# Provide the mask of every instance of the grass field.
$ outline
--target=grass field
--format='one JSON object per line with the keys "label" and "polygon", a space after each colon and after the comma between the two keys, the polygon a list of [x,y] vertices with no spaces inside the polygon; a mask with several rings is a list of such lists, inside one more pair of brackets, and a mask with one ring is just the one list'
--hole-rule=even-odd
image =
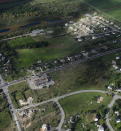
{"label": "grass field", "polygon": [[[106,107],[107,103],[108,105],[111,99],[111,97],[101,93],[82,93],[80,94],[68,97],[64,99],[60,100],[60,104],[61,104],[66,114],[66,117],[76,114],[78,114],[81,110],[82,112],[82,110],[86,112],[86,111],[91,110],[93,110],[97,108],[98,109],[102,103],[103,104],[104,104]],[[104,101],[100,104],[98,104],[95,100],[94,102],[93,99],[95,96],[100,96],[104,97]],[[91,101],[93,101],[93,103],[94,104],[90,104]]]}
{"label": "grass field", "polygon": [[[107,108],[108,103],[111,101],[111,96],[108,96],[104,94],[100,93],[84,93],[80,94],[68,97],[64,99],[60,100],[60,104],[61,104],[65,112],[66,116],[66,122],[69,121],[70,117],[74,116],[78,114],[80,116],[80,120],[74,125],[73,124],[75,131],[85,130],[92,129],[90,130],[96,131],[97,129],[96,125],[95,127],[94,121],[93,119],[95,114],[98,114],[98,112],[102,111],[102,113],[104,109]],[[99,105],[99,103],[97,103],[97,99],[94,99],[97,97],[99,97],[97,96],[103,97],[103,103],[102,101]],[[104,124],[105,122],[104,118],[100,118],[100,121],[99,122]],[[64,126],[64,127],[69,126],[67,123]],[[103,109],[102,107],[103,105]]]}
{"label": "grass field", "polygon": [[[18,67],[22,67],[26,68],[30,66],[39,60],[48,61],[50,61],[58,58],[62,58],[72,54],[76,53],[80,51],[80,46],[74,39],[69,36],[62,36],[64,37],[54,38],[47,39],[44,41],[48,42],[48,46],[46,47],[36,48],[28,49],[30,48],[21,49],[17,49],[18,55],[19,56],[18,63]],[[35,42],[39,42],[43,41],[43,38],[38,40],[33,38],[28,37],[26,38],[18,38],[20,39],[13,40],[9,42],[12,47],[16,47],[21,44],[21,45],[32,43],[34,44]]]}

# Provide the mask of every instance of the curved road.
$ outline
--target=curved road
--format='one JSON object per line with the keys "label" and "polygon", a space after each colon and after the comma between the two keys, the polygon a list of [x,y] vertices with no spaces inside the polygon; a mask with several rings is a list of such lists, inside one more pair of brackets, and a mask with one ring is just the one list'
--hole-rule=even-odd
{"label": "curved road", "polygon": [[[115,103],[116,100],[121,99],[121,96],[117,95],[115,95],[112,100],[110,104],[108,106],[109,109],[111,110],[111,109]],[[109,119],[110,110],[107,115],[106,113],[106,123],[108,127],[110,130],[110,131],[114,131],[114,130],[110,123],[110,117]]]}
{"label": "curved road", "polygon": [[103,94],[109,93],[107,91],[99,90],[79,90],[81,91],[77,91],[63,95],[55,98],[53,98],[49,100],[41,102],[42,103],[33,104],[26,106],[20,109],[17,109],[17,111],[22,111],[26,109],[33,108],[31,107],[35,107],[51,102],[55,102],[58,106],[60,110],[61,115],[61,119],[59,124],[57,128],[55,128],[59,131],[62,131],[62,127],[65,119],[65,114],[63,109],[59,102],[60,99],[63,99],[70,96],[75,95],[82,93],[89,93],[87,92],[92,93],[90,92],[94,93],[93,92],[105,93]]}

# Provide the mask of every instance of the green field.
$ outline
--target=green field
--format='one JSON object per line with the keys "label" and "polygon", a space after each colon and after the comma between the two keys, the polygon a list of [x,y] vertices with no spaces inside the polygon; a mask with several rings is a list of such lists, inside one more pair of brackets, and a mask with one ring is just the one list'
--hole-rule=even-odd
{"label": "green field", "polygon": [[[85,130],[92,129],[94,131],[98,130],[97,129],[95,125],[94,126],[94,122],[93,118],[95,114],[97,114],[101,113],[102,115],[99,121],[100,124],[104,124],[105,122],[104,118],[102,118],[106,115],[105,114],[103,111],[107,108],[107,106],[111,100],[111,96],[107,96],[106,94],[98,93],[84,93],[80,94],[68,97],[64,99],[60,100],[60,104],[61,104],[65,112],[66,116],[66,121],[68,121],[70,117],[76,115],[77,113],[80,117],[80,120],[74,125],[73,125],[75,129],[75,131]],[[95,98],[100,97],[98,96],[103,97],[103,103],[102,101],[99,105],[99,103],[97,103],[97,99]],[[67,123],[64,126],[64,127],[69,126]],[[83,127],[81,126],[84,125]]]}
{"label": "green field", "polygon": [[[97,109],[99,108],[101,104],[99,104],[95,101],[93,101],[93,99],[95,96],[100,96],[104,97],[104,101],[101,103],[106,106],[108,103],[109,105],[110,99],[111,101],[111,96],[108,96],[104,94],[100,93],[80,93],[80,94],[68,97],[64,99],[60,100],[60,102],[66,114],[66,118],[67,117],[71,115],[77,114],[78,113],[82,110],[86,112],[86,111],[91,110],[93,110],[97,108]],[[94,104],[90,104],[91,100],[94,102],[92,103]]]}
{"label": "green field", "polygon": [[18,62],[18,67],[23,68],[21,67],[25,68],[29,67],[33,64],[39,60],[48,61],[65,57],[69,55],[71,55],[80,51],[80,46],[74,39],[69,36],[62,36],[64,37],[52,38],[44,40],[44,38],[32,38],[30,37],[20,38],[13,40],[9,41],[9,43],[13,48],[17,48],[17,46],[23,45],[20,47],[25,46],[30,44],[34,44],[33,45],[37,42],[45,41],[48,42],[48,46],[39,48],[31,48],[17,49],[18,55],[19,58],[17,64]]}

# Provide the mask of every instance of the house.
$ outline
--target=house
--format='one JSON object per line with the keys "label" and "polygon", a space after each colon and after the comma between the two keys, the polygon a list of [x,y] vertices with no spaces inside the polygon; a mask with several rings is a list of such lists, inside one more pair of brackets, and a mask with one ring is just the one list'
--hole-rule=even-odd
{"label": "house", "polygon": [[119,111],[115,111],[114,113],[118,116],[119,116]]}
{"label": "house", "polygon": [[118,117],[116,120],[116,123],[120,123],[121,121],[120,117],[119,119]]}
{"label": "house", "polygon": [[107,88],[110,90],[114,89],[113,88],[113,86],[109,85]]}
{"label": "house", "polygon": [[121,88],[115,90],[118,92],[121,92]]}
{"label": "house", "polygon": [[99,98],[98,96],[97,103],[101,103],[104,99],[101,95]]}
{"label": "house", "polygon": [[33,89],[41,89],[45,87],[50,87],[48,86],[54,85],[54,81],[49,78],[46,73],[42,74],[41,76],[37,76],[35,75],[30,78],[27,79],[27,83],[28,83],[30,88]]}
{"label": "house", "polygon": [[83,51],[81,52],[84,57],[88,57],[89,53],[85,51]]}
{"label": "house", "polygon": [[20,99],[19,102],[21,106],[28,105],[28,104],[32,104],[33,99],[34,98],[30,97],[26,100],[28,101],[24,101]]}
{"label": "house", "polygon": [[116,71],[118,68],[118,66],[117,65],[113,65],[113,67]]}
{"label": "house", "polygon": [[97,117],[93,120],[96,122],[99,120]]}
{"label": "house", "polygon": [[43,35],[44,33],[45,35],[45,31],[42,29],[36,29],[38,30],[33,30],[30,34],[31,36],[35,36],[39,34]]}
{"label": "house", "polygon": [[104,131],[104,127],[100,125],[99,124],[98,131]]}
{"label": "house", "polygon": [[121,58],[118,56],[116,56],[116,60],[119,60]]}
{"label": "house", "polygon": [[43,124],[41,129],[39,130],[42,131],[47,131],[47,125],[45,124]]}
{"label": "house", "polygon": [[50,125],[46,124],[43,124],[41,128],[40,127],[40,131],[51,131],[51,129]]}

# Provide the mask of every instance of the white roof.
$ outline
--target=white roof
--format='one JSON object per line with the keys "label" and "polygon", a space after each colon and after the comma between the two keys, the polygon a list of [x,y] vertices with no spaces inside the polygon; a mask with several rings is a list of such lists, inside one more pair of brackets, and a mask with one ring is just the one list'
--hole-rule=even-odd
{"label": "white roof", "polygon": [[98,131],[104,131],[104,127],[103,126],[99,126]]}

